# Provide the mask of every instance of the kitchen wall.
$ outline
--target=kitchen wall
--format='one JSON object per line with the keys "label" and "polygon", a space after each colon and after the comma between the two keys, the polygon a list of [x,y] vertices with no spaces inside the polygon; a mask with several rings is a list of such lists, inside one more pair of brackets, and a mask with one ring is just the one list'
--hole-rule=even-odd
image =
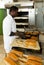
{"label": "kitchen wall", "polygon": [[2,27],[3,20],[7,14],[7,11],[5,7],[5,3],[12,2],[12,0],[0,0],[0,35],[2,35],[2,29],[3,25]]}
{"label": "kitchen wall", "polygon": [[30,1],[28,0],[17,0],[20,1]]}
{"label": "kitchen wall", "polygon": [[35,20],[37,27],[44,29],[44,3],[42,3],[38,2],[40,3],[35,3],[35,7],[37,12],[36,15],[35,19],[36,18]]}
{"label": "kitchen wall", "polygon": [[3,20],[7,14],[6,9],[0,9],[0,35],[4,34],[2,32],[2,31],[3,27],[2,29],[3,25]]}
{"label": "kitchen wall", "polygon": [[5,8],[5,3],[10,3],[14,1],[12,0],[0,0],[0,8]]}

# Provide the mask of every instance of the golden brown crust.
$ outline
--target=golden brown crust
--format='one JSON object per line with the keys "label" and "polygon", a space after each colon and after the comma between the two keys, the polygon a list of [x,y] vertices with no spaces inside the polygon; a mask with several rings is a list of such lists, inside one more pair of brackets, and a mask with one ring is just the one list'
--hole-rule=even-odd
{"label": "golden brown crust", "polygon": [[14,54],[10,52],[9,54],[8,52],[8,57],[9,57],[15,61],[18,61],[18,57]]}
{"label": "golden brown crust", "polygon": [[8,57],[4,58],[5,62],[9,63],[6,65],[10,64],[8,65],[17,65],[15,62]]}
{"label": "golden brown crust", "polygon": [[34,31],[33,34],[34,35],[36,35],[40,33],[38,31]]}
{"label": "golden brown crust", "polygon": [[31,46],[35,48],[36,46],[36,40],[30,39],[28,39],[25,41],[26,47]]}
{"label": "golden brown crust", "polygon": [[31,31],[24,33],[26,34],[29,35],[27,34],[34,35],[38,35],[39,33],[39,31]]}
{"label": "golden brown crust", "polygon": [[38,40],[38,37],[32,36],[31,39],[36,40]]}
{"label": "golden brown crust", "polygon": [[42,58],[32,55],[29,55],[28,58],[29,59],[40,62],[42,62]]}
{"label": "golden brown crust", "polygon": [[24,33],[27,35],[29,34],[32,34],[32,31]]}
{"label": "golden brown crust", "polygon": [[15,50],[10,51],[20,57],[24,56],[23,55],[23,52],[22,52]]}
{"label": "golden brown crust", "polygon": [[26,63],[26,65],[42,65],[42,63],[30,60],[29,59]]}

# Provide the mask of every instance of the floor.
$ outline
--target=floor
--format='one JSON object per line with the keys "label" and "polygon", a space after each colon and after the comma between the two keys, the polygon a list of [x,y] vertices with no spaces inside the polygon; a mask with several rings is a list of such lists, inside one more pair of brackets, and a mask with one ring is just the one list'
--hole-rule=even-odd
{"label": "floor", "polygon": [[3,62],[5,55],[5,53],[3,43],[3,38],[4,37],[0,36],[0,65],[5,65],[4,60]]}
{"label": "floor", "polygon": [[[0,65],[7,65],[4,63],[5,51],[4,51],[4,45],[3,45],[3,36],[0,36]],[[41,44],[42,45],[42,54],[37,54],[38,56],[42,57],[43,59],[44,60],[44,43]],[[44,63],[43,64],[44,65]],[[35,54],[36,54],[36,53]],[[44,62],[44,61],[43,61]]]}

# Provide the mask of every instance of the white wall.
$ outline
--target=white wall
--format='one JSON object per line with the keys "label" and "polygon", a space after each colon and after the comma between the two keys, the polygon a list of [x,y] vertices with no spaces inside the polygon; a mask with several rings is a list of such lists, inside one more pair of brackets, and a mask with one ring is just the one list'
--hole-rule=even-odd
{"label": "white wall", "polygon": [[5,8],[5,3],[9,3],[10,1],[10,3],[14,1],[12,0],[1,0],[3,1],[0,0],[0,8]]}
{"label": "white wall", "polygon": [[39,9],[37,11],[36,20],[36,24],[38,28],[40,28],[44,29],[44,13],[43,15],[44,11],[44,3],[40,2],[42,3],[35,3],[35,8]]}
{"label": "white wall", "polygon": [[6,3],[11,2],[13,2],[13,0],[1,0]]}
{"label": "white wall", "polygon": [[20,1],[30,1],[28,0],[17,0]]}

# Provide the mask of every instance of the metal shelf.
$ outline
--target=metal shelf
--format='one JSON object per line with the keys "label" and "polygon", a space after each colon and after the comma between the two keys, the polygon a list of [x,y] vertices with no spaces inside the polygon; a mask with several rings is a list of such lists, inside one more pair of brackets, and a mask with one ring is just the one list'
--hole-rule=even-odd
{"label": "metal shelf", "polygon": [[6,9],[7,8],[10,8],[12,6],[16,6],[20,8],[22,8],[33,7],[34,5],[34,1],[31,1],[27,2],[17,2],[9,3],[5,4]]}
{"label": "metal shelf", "polygon": [[28,25],[28,23],[16,23],[16,25]]}
{"label": "metal shelf", "polygon": [[28,17],[16,17],[13,19],[28,19]]}
{"label": "metal shelf", "polygon": [[16,28],[17,31],[24,32],[25,31],[24,28]]}

